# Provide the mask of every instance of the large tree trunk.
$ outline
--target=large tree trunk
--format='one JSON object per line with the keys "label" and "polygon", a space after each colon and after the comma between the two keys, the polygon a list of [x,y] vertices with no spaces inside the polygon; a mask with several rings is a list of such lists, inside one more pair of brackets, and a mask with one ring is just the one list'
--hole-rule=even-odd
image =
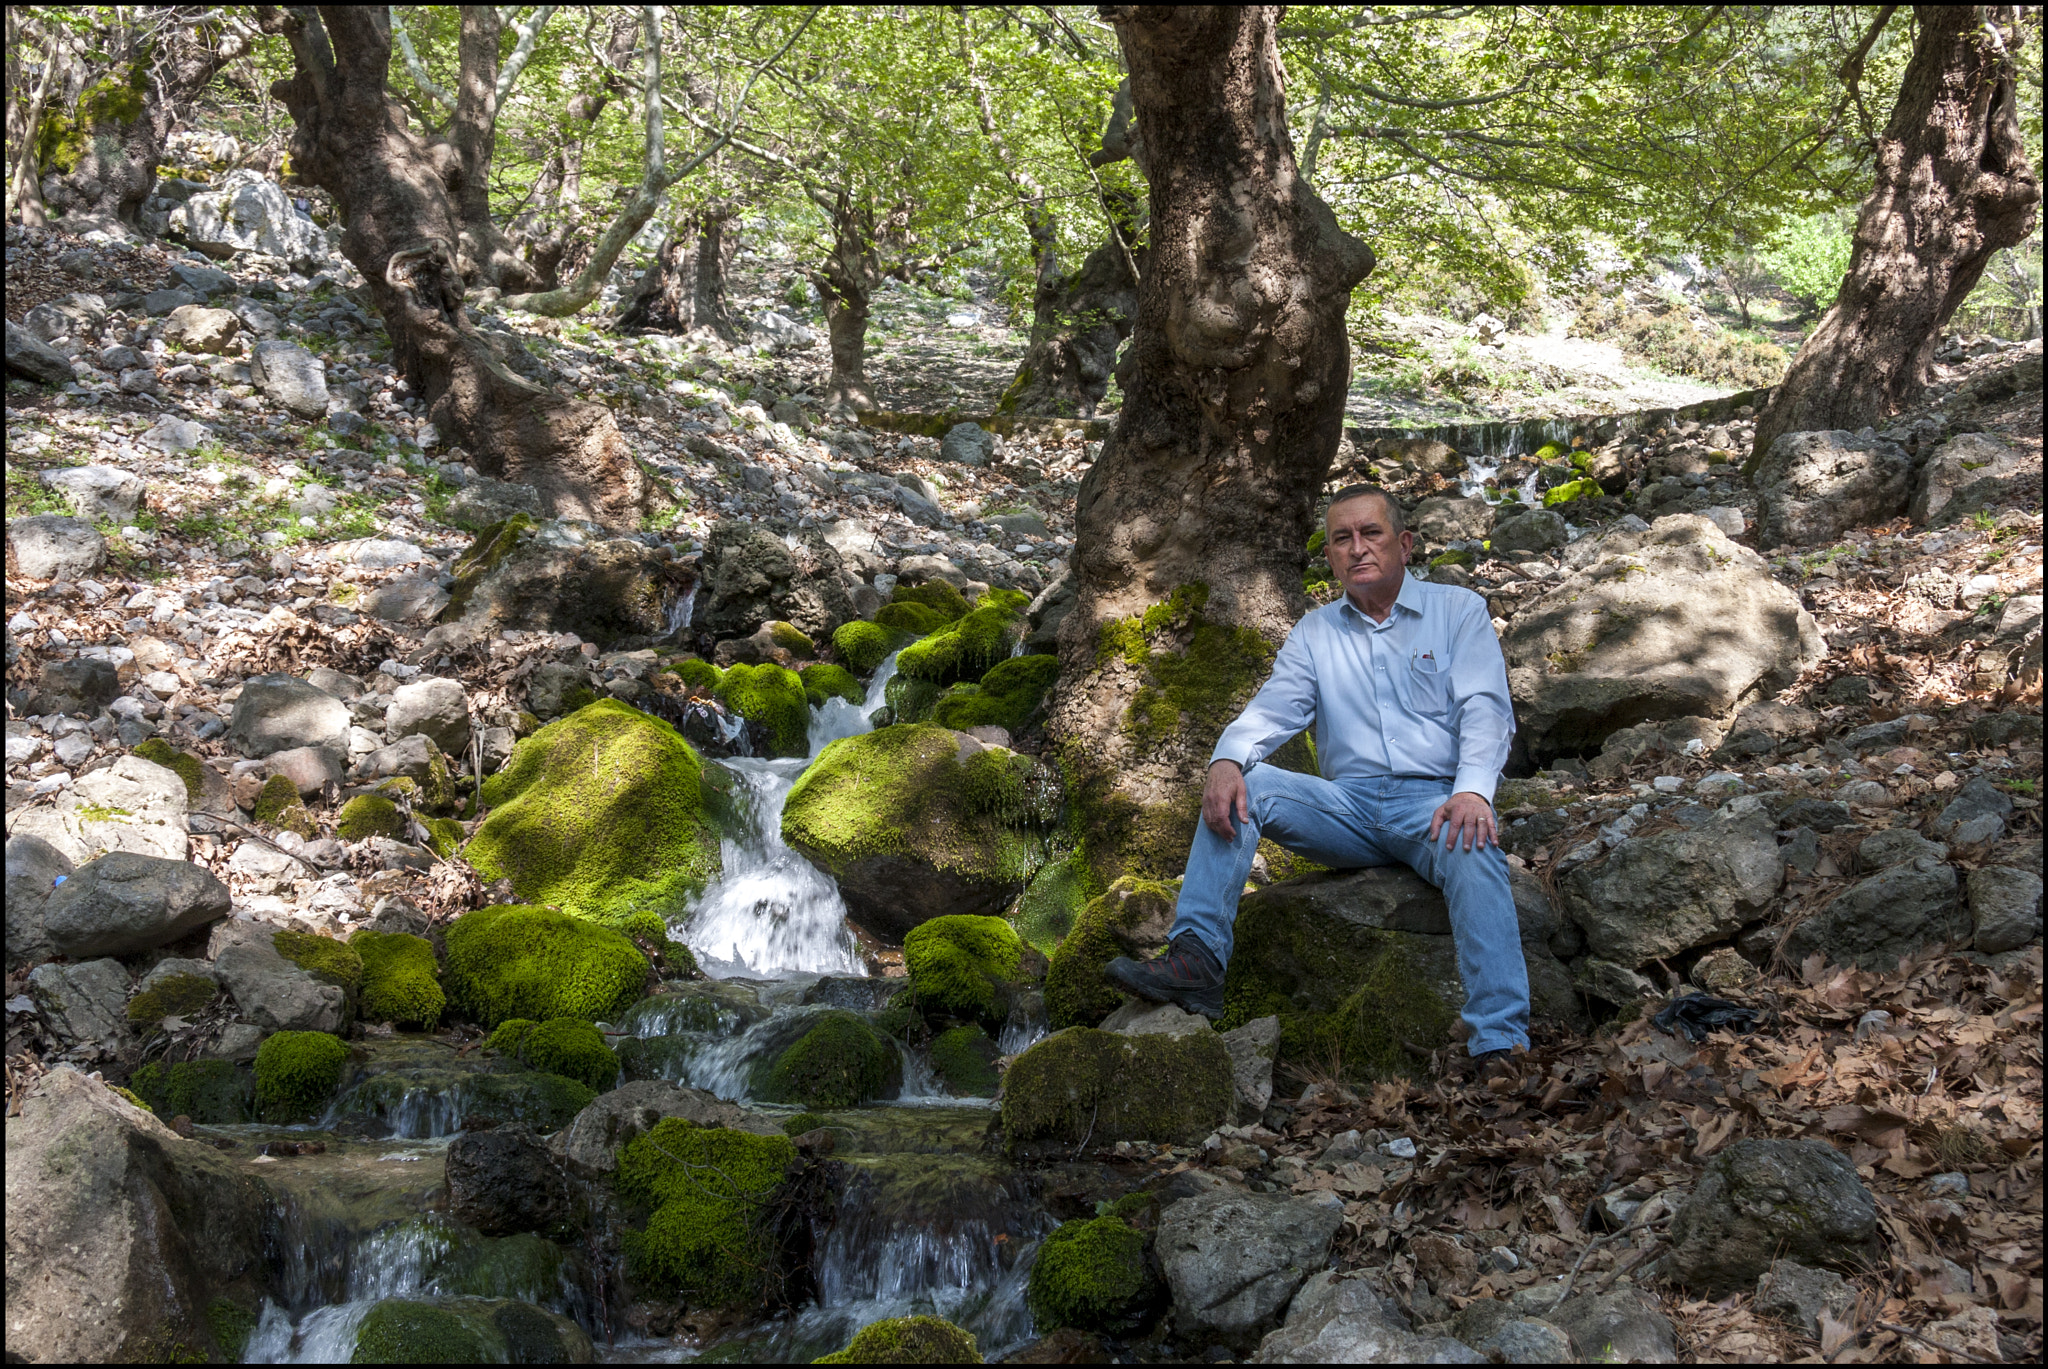
{"label": "large tree trunk", "polygon": [[872,388],[865,374],[865,336],[870,316],[872,295],[882,279],[873,212],[857,204],[851,193],[843,187],[832,198],[813,191],[812,199],[829,214],[834,242],[821,267],[808,273],[820,291],[826,315],[831,364],[824,402],[828,409],[859,409],[876,407]]}
{"label": "large tree trunk", "polygon": [[1262,680],[1274,652],[1305,608],[1301,577],[1316,497],[1338,445],[1350,364],[1343,320],[1352,287],[1373,268],[1373,253],[1345,231],[1296,171],[1274,34],[1281,6],[1156,7],[1107,6],[1129,68],[1151,205],[1151,243],[1130,351],[1118,375],[1126,395],[1117,426],[1077,496],[1076,603],[1060,629],[1061,678],[1050,722],[1082,824],[1085,861],[1097,882],[1130,872],[1165,876],[1180,871],[1197,816],[1201,779],[1214,739]]}
{"label": "large tree trunk", "polygon": [[296,121],[290,152],[300,177],[332,194],[345,229],[341,249],[362,273],[392,342],[395,362],[438,429],[467,450],[479,468],[493,477],[538,486],[551,513],[616,525],[635,523],[653,495],[608,408],[552,393],[513,374],[499,363],[466,316],[462,275],[454,253],[461,221],[443,175],[453,150],[429,144],[410,129],[386,85],[392,42],[388,13],[382,6],[260,9],[265,28],[291,38],[296,75],[271,87]]}
{"label": "large tree trunk", "polygon": [[620,332],[686,333],[697,327],[708,327],[728,343],[738,341],[740,335],[725,292],[725,273],[734,247],[724,231],[733,214],[731,207],[717,204],[699,212],[668,237],[621,307],[616,326]]}
{"label": "large tree trunk", "polygon": [[2026,154],[2016,115],[2015,58],[2023,33],[2013,6],[1915,6],[1920,33],[1889,123],[1879,143],[1875,187],[1859,213],[1851,262],[1838,299],[1798,354],[1759,420],[1754,449],[1760,455],[1783,432],[1862,428],[1902,409],[1924,385],[1943,326],[1977,282],[1994,252],[2022,241],[2032,227],[2041,187]]}
{"label": "large tree trunk", "polygon": [[456,157],[447,177],[459,218],[458,254],[466,280],[508,292],[523,292],[546,288],[540,276],[493,221],[489,199],[489,173],[494,156],[498,107],[499,49],[503,25],[495,6],[460,6],[458,88],[449,138]]}

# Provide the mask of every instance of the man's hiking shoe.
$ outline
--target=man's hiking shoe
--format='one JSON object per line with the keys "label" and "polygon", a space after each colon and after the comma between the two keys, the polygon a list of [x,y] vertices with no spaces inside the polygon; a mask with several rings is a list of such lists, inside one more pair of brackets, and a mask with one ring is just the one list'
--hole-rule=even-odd
{"label": "man's hiking shoe", "polygon": [[1128,957],[1118,957],[1105,967],[1104,979],[1130,995],[1155,1003],[1170,1003],[1213,1020],[1223,1015],[1224,968],[1214,955],[1193,933],[1184,933],[1157,959],[1141,962]]}
{"label": "man's hiking shoe", "polygon": [[1512,1050],[1505,1048],[1484,1052],[1470,1059],[1470,1067],[1474,1081],[1483,1087],[1490,1087],[1498,1080],[1512,1080],[1521,1070]]}

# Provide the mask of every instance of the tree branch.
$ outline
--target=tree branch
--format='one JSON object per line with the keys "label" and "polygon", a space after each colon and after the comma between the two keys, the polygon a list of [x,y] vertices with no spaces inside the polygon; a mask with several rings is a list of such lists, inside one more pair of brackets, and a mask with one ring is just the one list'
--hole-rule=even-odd
{"label": "tree branch", "polygon": [[509,23],[518,35],[518,41],[499,74],[496,84],[496,97],[501,103],[522,72],[533,54],[540,31],[559,7],[551,4],[537,7],[525,21],[505,19],[501,11],[501,23]]}
{"label": "tree branch", "polygon": [[389,11],[392,31],[403,56],[408,70],[417,86],[426,94],[452,113],[457,105],[454,97],[429,76],[415,48],[398,7],[393,5]]}

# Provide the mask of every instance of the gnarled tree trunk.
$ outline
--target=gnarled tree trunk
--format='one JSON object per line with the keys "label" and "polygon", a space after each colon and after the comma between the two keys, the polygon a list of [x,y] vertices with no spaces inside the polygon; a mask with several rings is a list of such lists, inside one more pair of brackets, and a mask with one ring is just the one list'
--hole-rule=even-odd
{"label": "gnarled tree trunk", "polygon": [[1801,349],[1759,420],[1754,449],[1760,455],[1783,432],[1862,428],[1902,409],[1923,386],[1943,327],[1977,282],[1996,250],[2021,242],[2032,228],[2041,185],[2027,158],[2017,119],[2015,73],[2022,32],[2014,6],[1915,6],[1920,32],[1890,120],[1879,143],[1875,189],[1860,210],[1850,265],[1840,295]]}
{"label": "gnarled tree trunk", "polygon": [[727,342],[737,342],[741,333],[730,309],[725,289],[725,275],[733,250],[733,240],[726,235],[726,226],[734,215],[731,206],[714,205],[694,215],[666,240],[621,307],[616,326],[620,332],[686,333],[696,327],[708,327]]}
{"label": "gnarled tree trunk", "polygon": [[466,280],[511,292],[545,289],[541,277],[493,222],[489,200],[489,171],[494,157],[498,108],[499,48],[503,25],[495,6],[460,6],[458,87],[449,140],[456,156],[446,178],[460,218],[458,246]]}
{"label": "gnarled tree trunk", "polygon": [[1076,271],[1062,272],[1044,262],[1035,287],[1031,340],[1016,376],[997,404],[997,412],[1091,418],[1107,392],[1118,347],[1130,334],[1139,296],[1135,272],[1146,249],[1137,249],[1130,206],[1113,199],[1108,207],[1112,216],[1108,239],[1088,254]]}
{"label": "gnarled tree trunk", "polygon": [[392,43],[388,12],[381,6],[260,8],[264,28],[289,36],[297,66],[294,76],[271,87],[296,121],[290,152],[300,177],[332,194],[345,229],[341,250],[362,273],[393,344],[394,360],[439,430],[462,445],[487,475],[540,487],[551,513],[618,525],[635,523],[654,497],[608,408],[553,393],[510,372],[498,361],[465,315],[463,282],[455,251],[462,221],[444,180],[449,147],[431,145],[408,128],[402,108],[387,94],[387,74]]}
{"label": "gnarled tree trunk", "polygon": [[810,196],[830,217],[834,245],[819,268],[807,272],[820,291],[826,316],[831,363],[824,401],[826,408],[875,408],[874,394],[864,370],[865,336],[870,316],[872,295],[883,275],[876,245],[873,211],[857,203],[849,190],[843,187],[833,197],[814,191]]}
{"label": "gnarled tree trunk", "polygon": [[1125,873],[1171,874],[1181,869],[1198,811],[1201,778],[1216,735],[1249,697],[1305,605],[1301,580],[1315,499],[1338,445],[1350,363],[1343,321],[1351,290],[1374,266],[1371,250],[1345,232],[1295,168],[1274,34],[1281,6],[1152,7],[1107,6],[1127,62],[1150,196],[1151,248],[1121,382],[1126,397],[1116,429],[1081,486],[1077,502],[1076,603],[1060,629],[1061,678],[1050,722],[1082,818],[1085,860],[1097,882]]}

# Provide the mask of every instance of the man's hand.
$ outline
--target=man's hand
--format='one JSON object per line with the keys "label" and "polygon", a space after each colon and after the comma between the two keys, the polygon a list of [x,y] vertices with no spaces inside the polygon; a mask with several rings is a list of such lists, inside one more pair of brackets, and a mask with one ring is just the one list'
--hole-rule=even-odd
{"label": "man's hand", "polygon": [[[1462,838],[1464,850],[1483,849],[1496,841],[1496,823],[1491,805],[1475,792],[1463,791],[1455,794],[1433,813],[1427,840],[1435,843],[1440,829],[1444,830],[1446,849],[1457,850]],[[1210,809],[1205,791],[1205,819]],[[1214,788],[1213,770],[1209,790]]]}
{"label": "man's hand", "polygon": [[1241,767],[1234,761],[1220,760],[1211,765],[1207,773],[1202,804],[1202,814],[1205,825],[1214,833],[1226,840],[1234,841],[1236,835],[1233,818],[1240,823],[1249,819],[1248,796]]}

